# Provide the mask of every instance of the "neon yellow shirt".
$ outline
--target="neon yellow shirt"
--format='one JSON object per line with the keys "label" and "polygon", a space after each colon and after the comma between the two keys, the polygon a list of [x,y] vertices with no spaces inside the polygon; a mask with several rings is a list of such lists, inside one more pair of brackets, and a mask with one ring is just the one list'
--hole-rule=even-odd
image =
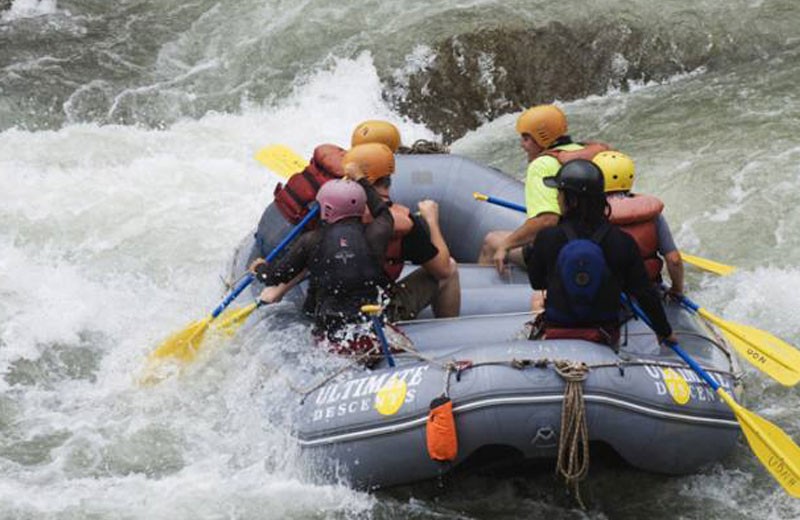
{"label": "neon yellow shirt", "polygon": [[[543,155],[530,162],[527,168],[525,186],[525,200],[528,218],[532,218],[544,213],[553,213],[557,215],[561,214],[557,198],[557,189],[544,186],[543,178],[556,175],[561,165],[555,158],[548,155]],[[555,147],[556,150],[573,151],[583,149],[582,145],[573,143]]]}

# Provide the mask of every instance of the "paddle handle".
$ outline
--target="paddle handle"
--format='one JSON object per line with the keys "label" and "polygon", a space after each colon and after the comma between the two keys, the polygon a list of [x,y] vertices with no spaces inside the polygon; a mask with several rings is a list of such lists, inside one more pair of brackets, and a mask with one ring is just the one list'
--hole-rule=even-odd
{"label": "paddle handle", "polygon": [[395,367],[395,362],[389,348],[387,339],[386,339],[382,324],[378,315],[373,315],[372,318],[373,326],[380,343],[382,353],[387,361],[389,367]]}
{"label": "paddle handle", "polygon": [[[298,224],[296,224],[292,229],[269,254],[266,259],[267,263],[273,261],[281,251],[301,233],[308,222],[314,218],[319,214],[319,205],[315,203],[307,214]],[[255,278],[251,273],[248,273],[212,312],[211,315],[212,319],[217,318],[230,304],[233,301],[253,282]]]}
{"label": "paddle handle", "polygon": [[[682,349],[678,343],[674,343],[667,341],[663,342],[669,347],[699,375],[715,392],[721,387],[687,352]],[[635,315],[652,328],[652,324],[637,303],[631,300],[623,292],[622,300],[630,305]]]}
{"label": "paddle handle", "polygon": [[361,312],[370,316],[372,321],[373,327],[380,343],[381,350],[388,363],[389,367],[395,367],[395,363],[390,351],[380,318],[380,314],[382,311],[381,305],[368,304],[366,305],[362,305]]}
{"label": "paddle handle", "polygon": [[524,213],[526,212],[525,206],[511,202],[507,200],[498,198],[476,192],[472,194],[476,200],[480,200],[503,207],[504,207]]}

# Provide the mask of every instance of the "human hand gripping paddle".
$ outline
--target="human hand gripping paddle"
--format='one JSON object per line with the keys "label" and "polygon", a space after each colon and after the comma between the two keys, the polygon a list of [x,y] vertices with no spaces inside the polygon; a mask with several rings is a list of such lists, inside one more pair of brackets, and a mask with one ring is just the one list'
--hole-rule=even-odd
{"label": "human hand gripping paddle", "polygon": [[[722,276],[730,275],[736,268],[732,266],[696,256],[687,254],[681,252],[681,257],[684,262],[704,270]],[[473,197],[479,201],[483,201],[520,212],[525,213],[526,209],[525,207],[507,200],[498,198],[477,192],[473,192]]]}
{"label": "human hand gripping paddle", "polygon": [[784,341],[765,331],[752,327],[725,320],[698,305],[687,297],[682,295],[677,298],[683,306],[692,312],[699,315],[722,330],[725,336],[739,353],[754,366],[785,386],[793,386],[800,382],[800,351]]}
{"label": "human hand gripping paddle", "polygon": [[[676,343],[663,341],[669,347],[680,357],[703,379],[732,410],[738,421],[753,452],[769,472],[790,495],[796,498],[800,498],[800,449],[789,436],[775,425],[741,406],[687,353]],[[629,302],[635,314],[652,328],[651,323],[636,303],[631,301],[623,293],[623,301]]]}
{"label": "human hand gripping paddle", "polygon": [[[220,316],[230,303],[251,284],[255,277],[251,273],[247,273],[231,292],[224,299],[207,317],[192,323],[182,330],[172,335],[166,340],[148,356],[148,364],[142,382],[151,383],[159,380],[157,373],[158,364],[165,359],[176,359],[183,362],[189,362],[193,360],[200,349],[205,335],[213,321]],[[244,307],[225,313],[216,327],[230,336],[262,302],[257,301]],[[296,225],[270,253],[266,259],[267,263],[273,261],[281,251],[301,233],[308,222],[317,216],[319,212],[319,206],[315,203],[304,218]]]}

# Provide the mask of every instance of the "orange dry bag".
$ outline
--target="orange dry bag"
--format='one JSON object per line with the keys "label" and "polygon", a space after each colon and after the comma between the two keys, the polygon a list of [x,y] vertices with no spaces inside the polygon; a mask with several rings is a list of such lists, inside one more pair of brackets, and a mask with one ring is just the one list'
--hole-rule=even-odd
{"label": "orange dry bag", "polygon": [[430,458],[437,461],[451,461],[456,458],[458,449],[456,429],[453,413],[453,405],[451,400],[444,395],[433,400],[430,405],[430,410],[427,421],[426,433],[427,441],[427,447]]}

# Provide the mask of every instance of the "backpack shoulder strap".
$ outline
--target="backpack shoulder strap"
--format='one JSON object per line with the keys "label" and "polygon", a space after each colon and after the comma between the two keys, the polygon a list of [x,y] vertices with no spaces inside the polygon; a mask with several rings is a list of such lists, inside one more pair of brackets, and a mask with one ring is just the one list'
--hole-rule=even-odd
{"label": "backpack shoulder strap", "polygon": [[611,223],[606,222],[597,229],[593,234],[591,238],[592,241],[597,244],[600,245],[610,230],[611,228]]}
{"label": "backpack shoulder strap", "polygon": [[568,241],[572,241],[578,239],[577,234],[572,224],[567,222],[560,227],[566,236]]}

